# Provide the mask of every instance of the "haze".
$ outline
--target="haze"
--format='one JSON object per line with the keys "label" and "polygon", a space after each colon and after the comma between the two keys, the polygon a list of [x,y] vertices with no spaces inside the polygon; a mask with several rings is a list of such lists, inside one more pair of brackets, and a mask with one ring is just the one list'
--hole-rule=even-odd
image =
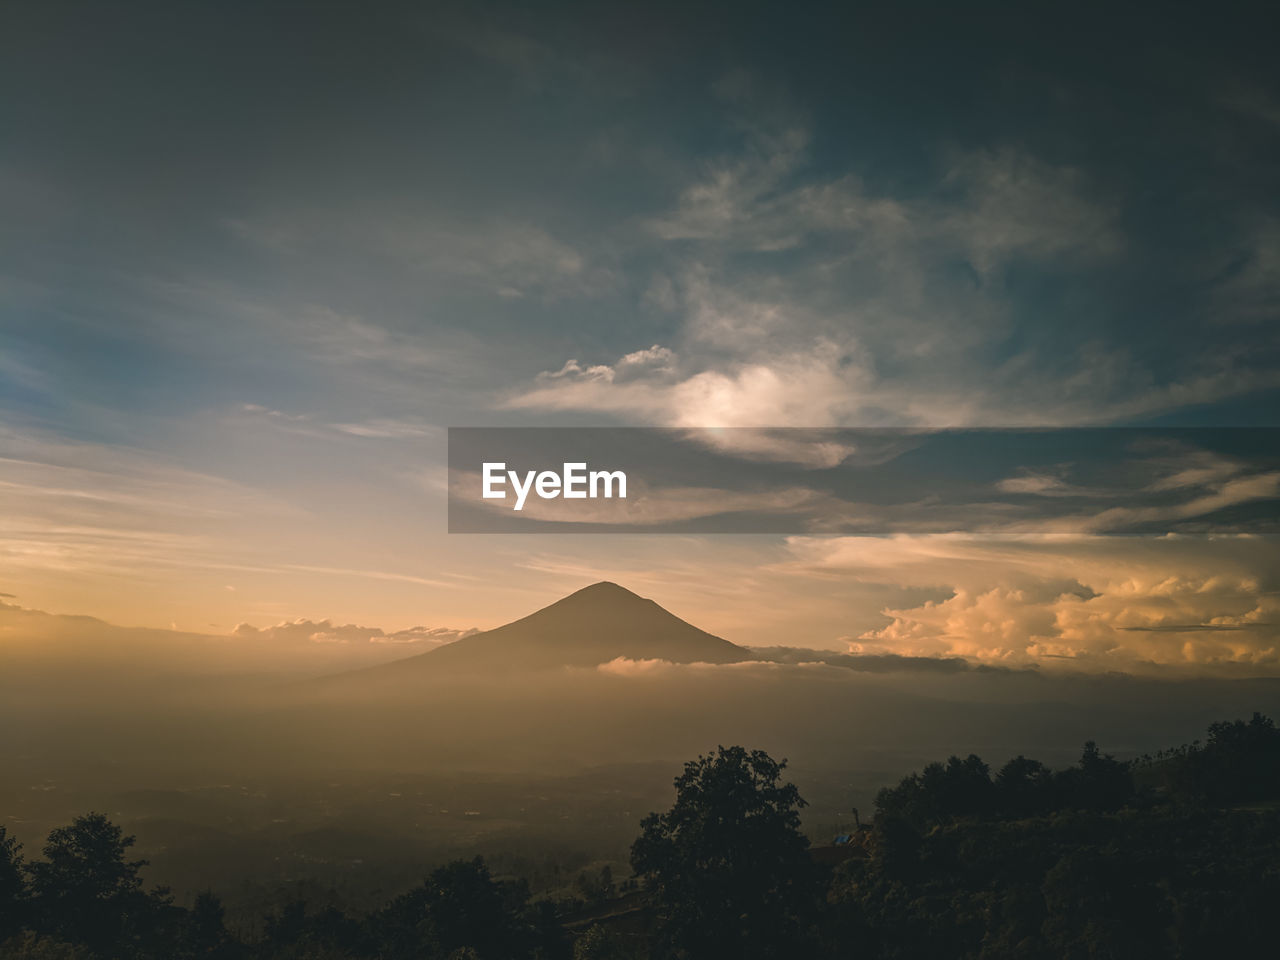
{"label": "haze", "polygon": [[[606,862],[622,877],[640,816],[669,804],[671,776],[687,759],[725,743],[790,758],[812,837],[827,838],[881,787],[952,753],[1073,763],[1088,738],[1122,759],[1195,739],[1214,721],[1280,711],[1280,471],[1202,444],[1160,446],[1123,500],[1080,479],[1080,456],[1011,468],[976,491],[973,510],[1000,518],[1005,500],[1086,503],[1068,531],[1029,524],[994,535],[928,531],[936,503],[922,496],[885,535],[448,535],[445,430],[452,426],[655,426],[705,433],[742,464],[783,456],[815,472],[850,454],[840,446],[781,447],[726,427],[1280,427],[1280,97],[1272,33],[1225,14],[1109,10],[1104,22],[1027,10],[762,10],[757,17],[690,4],[596,5],[551,16],[539,5],[64,4],[4,3],[0,22],[0,819],[35,852],[49,829],[96,808],[136,833],[152,879],[187,897],[212,884],[242,916],[257,916],[266,891],[314,884],[375,906],[451,856],[478,853],[545,893]],[[679,489],[676,517],[778,506],[795,492]],[[856,505],[832,499],[816,515],[856,520]]]}

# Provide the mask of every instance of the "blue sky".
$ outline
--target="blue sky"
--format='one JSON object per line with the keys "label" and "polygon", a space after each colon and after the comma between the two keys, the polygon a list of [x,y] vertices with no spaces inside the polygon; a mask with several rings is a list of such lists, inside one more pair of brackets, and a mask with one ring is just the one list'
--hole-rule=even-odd
{"label": "blue sky", "polygon": [[[1280,166],[1280,86],[1259,8],[1180,13],[1161,5],[1040,11],[998,6],[624,6],[131,4],[125,9],[42,2],[7,7],[0,49],[0,399],[12,509],[4,569],[20,603],[192,628],[335,614],[398,629],[425,619],[458,627],[526,609],[599,571],[671,588],[727,631],[758,622],[735,594],[711,602],[651,544],[549,545],[536,563],[528,541],[476,543],[442,535],[444,426],[619,423],[687,426],[1277,424],[1280,411]],[[883,597],[850,582],[785,581],[790,594],[833,596],[805,639],[822,646],[875,626],[906,588],[885,579]],[[708,582],[796,559],[786,541],[711,541]],[[479,587],[500,570],[510,597],[495,604]],[[941,573],[930,589],[944,599],[957,588]]]}

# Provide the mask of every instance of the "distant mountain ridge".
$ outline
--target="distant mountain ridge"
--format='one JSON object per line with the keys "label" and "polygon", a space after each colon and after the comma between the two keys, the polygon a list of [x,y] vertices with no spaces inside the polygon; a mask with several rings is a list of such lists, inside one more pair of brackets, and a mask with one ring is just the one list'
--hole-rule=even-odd
{"label": "distant mountain ridge", "polygon": [[604,581],[585,587],[521,619],[408,658],[357,672],[364,678],[464,674],[544,669],[567,666],[591,667],[620,658],[639,660],[661,659],[679,663],[703,662],[722,664],[754,659],[749,650],[706,632],[675,616],[652,600],[644,598],[615,583]]}

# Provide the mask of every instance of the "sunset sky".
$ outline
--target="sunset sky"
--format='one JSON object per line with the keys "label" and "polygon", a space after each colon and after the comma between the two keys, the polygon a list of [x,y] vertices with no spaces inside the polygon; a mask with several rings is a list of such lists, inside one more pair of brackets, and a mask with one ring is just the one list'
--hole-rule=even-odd
{"label": "sunset sky", "polygon": [[[27,608],[214,634],[302,619],[382,629],[494,627],[596,580],[614,580],[731,641],[1120,670],[1150,662],[1280,673],[1280,546],[1275,535],[1117,537],[1027,533],[1014,537],[450,535],[445,532],[447,426],[1280,426],[1280,91],[1273,37],[1232,16],[948,5],[935,14],[794,9],[747,17],[748,5],[581,5],[547,18],[541,5],[263,6],[17,3],[0,15],[0,600]],[[1233,461],[1188,451],[1162,481],[1194,491],[1203,505],[1276,502],[1278,476],[1249,479]]]}

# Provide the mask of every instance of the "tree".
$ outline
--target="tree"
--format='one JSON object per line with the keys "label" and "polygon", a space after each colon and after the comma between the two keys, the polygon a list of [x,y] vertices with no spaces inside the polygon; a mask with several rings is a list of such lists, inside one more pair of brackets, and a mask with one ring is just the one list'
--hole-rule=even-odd
{"label": "tree", "polygon": [[642,833],[632,846],[632,866],[655,894],[660,936],[668,950],[678,957],[795,958],[803,956],[808,933],[808,916],[816,901],[816,875],[807,851],[808,842],[799,829],[799,811],[805,804],[794,784],[779,782],[786,763],[773,761],[766,752],[719,746],[716,752],[689,762],[675,782],[676,802],[667,813],[652,813],[641,822]]}
{"label": "tree", "polygon": [[1199,772],[1205,795],[1216,802],[1225,803],[1280,799],[1280,733],[1271,719],[1255,711],[1250,721],[1217,722],[1210,726],[1207,743],[1199,758]]}
{"label": "tree", "polygon": [[600,924],[593,924],[575,942],[573,948],[573,960],[638,960],[640,954],[621,935]]}
{"label": "tree", "polygon": [[606,864],[601,869],[598,875],[592,876],[585,871],[581,872],[575,882],[575,886],[580,896],[589,903],[598,904],[614,896],[615,890],[610,866]]}
{"label": "tree", "polygon": [[1102,754],[1094,741],[1087,741],[1078,766],[1063,772],[1060,777],[1065,788],[1063,792],[1073,806],[1084,809],[1099,810],[1116,810],[1131,799],[1134,793],[1132,778],[1127,764],[1117,761],[1112,755]]}
{"label": "tree", "polygon": [[381,941],[380,957],[446,957],[468,948],[485,960],[507,960],[526,955],[530,933],[523,923],[521,914],[528,900],[528,889],[523,883],[506,883],[493,880],[483,858],[477,857],[470,861],[460,860],[449,863],[432,872],[422,885],[396,899],[378,915],[371,925]]}
{"label": "tree", "polygon": [[31,930],[26,930],[20,935],[0,943],[0,956],[5,960],[95,960],[86,947],[42,936]]}
{"label": "tree", "polygon": [[9,836],[6,828],[0,825],[0,943],[19,931],[23,924],[27,895],[23,859],[21,853],[22,845],[14,838]]}
{"label": "tree", "polygon": [[994,812],[996,793],[990,778],[988,766],[976,755],[971,754],[964,759],[952,755],[945,764],[934,762],[926,765],[922,772],[903,778],[896,787],[885,787],[877,793],[876,801],[877,817],[901,817],[921,830],[951,822],[958,818],[986,816]]}
{"label": "tree", "polygon": [[1020,755],[1006,762],[995,778],[996,801],[1001,813],[1011,817],[1026,817],[1035,815],[1051,809],[1054,803],[1052,773],[1042,762]]}
{"label": "tree", "polygon": [[43,849],[44,860],[30,864],[35,917],[44,929],[72,942],[85,944],[98,953],[121,953],[126,940],[155,925],[156,914],[169,903],[163,892],[143,893],[139,872],[146,860],[126,860],[126,852],[135,840],[101,814],[91,813],[51,832]]}
{"label": "tree", "polygon": [[184,939],[198,957],[217,957],[231,953],[231,938],[225,926],[225,910],[220,898],[212,890],[205,890],[198,894],[186,919]]}

